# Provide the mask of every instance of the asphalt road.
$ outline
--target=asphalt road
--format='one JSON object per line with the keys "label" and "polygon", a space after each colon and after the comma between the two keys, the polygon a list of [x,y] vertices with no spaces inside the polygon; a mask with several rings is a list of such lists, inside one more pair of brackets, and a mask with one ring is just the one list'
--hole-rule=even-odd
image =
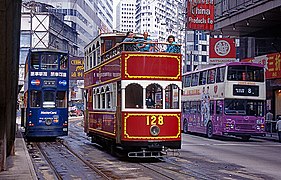
{"label": "asphalt road", "polygon": [[248,172],[258,173],[267,177],[266,179],[281,179],[281,143],[275,142],[270,141],[262,139],[252,139],[248,142],[243,141],[237,138],[227,138],[217,137],[213,139],[209,139],[201,136],[190,134],[182,134],[182,147],[181,151],[187,154],[189,153],[199,157],[203,157],[207,159],[229,163],[244,167]]}

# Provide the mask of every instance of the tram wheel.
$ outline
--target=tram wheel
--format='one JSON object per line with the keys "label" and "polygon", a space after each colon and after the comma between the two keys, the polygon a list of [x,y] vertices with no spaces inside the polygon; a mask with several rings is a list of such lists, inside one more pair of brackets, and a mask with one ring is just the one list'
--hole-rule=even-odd
{"label": "tram wheel", "polygon": [[211,121],[209,122],[208,122],[206,130],[206,134],[208,138],[212,138],[213,136],[213,126]]}
{"label": "tram wheel", "polygon": [[185,118],[183,125],[183,131],[186,135],[188,131],[188,124],[186,119]]}

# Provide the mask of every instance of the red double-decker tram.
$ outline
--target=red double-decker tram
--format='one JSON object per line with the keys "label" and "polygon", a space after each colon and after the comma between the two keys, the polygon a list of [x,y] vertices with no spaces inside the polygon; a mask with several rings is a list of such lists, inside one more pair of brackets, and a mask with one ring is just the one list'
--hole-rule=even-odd
{"label": "red double-decker tram", "polygon": [[182,85],[181,76],[181,54],[176,53],[158,52],[125,51],[126,47],[131,44],[121,42],[125,37],[125,33],[113,33],[111,34],[101,34],[89,44],[85,48],[85,97],[86,107],[84,123],[85,131],[92,138],[92,142],[100,144],[114,152],[114,151],[127,152],[129,157],[156,157],[160,156],[169,149],[181,149],[181,89]]}

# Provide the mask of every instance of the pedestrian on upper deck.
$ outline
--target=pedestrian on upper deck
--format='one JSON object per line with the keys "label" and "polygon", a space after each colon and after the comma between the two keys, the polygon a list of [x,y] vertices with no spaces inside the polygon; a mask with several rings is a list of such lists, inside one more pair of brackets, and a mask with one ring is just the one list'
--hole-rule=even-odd
{"label": "pedestrian on upper deck", "polygon": [[178,43],[175,42],[175,37],[173,35],[169,35],[171,36],[168,36],[167,40],[169,43],[167,46],[167,48],[165,52],[174,53],[180,53],[180,46],[176,44]]}

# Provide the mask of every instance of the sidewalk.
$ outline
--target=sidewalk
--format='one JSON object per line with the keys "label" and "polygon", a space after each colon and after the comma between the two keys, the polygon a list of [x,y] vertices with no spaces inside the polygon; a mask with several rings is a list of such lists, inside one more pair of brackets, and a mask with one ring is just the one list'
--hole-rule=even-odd
{"label": "sidewalk", "polygon": [[272,133],[268,132],[267,131],[266,136],[253,136],[256,138],[265,139],[278,142],[279,141],[278,136],[278,134],[276,133]]}
{"label": "sidewalk", "polygon": [[7,158],[7,167],[6,171],[4,171],[0,172],[0,179],[7,180],[37,180],[37,177],[32,163],[23,138],[21,132],[18,130],[16,134],[15,145],[15,155],[12,155]]}

